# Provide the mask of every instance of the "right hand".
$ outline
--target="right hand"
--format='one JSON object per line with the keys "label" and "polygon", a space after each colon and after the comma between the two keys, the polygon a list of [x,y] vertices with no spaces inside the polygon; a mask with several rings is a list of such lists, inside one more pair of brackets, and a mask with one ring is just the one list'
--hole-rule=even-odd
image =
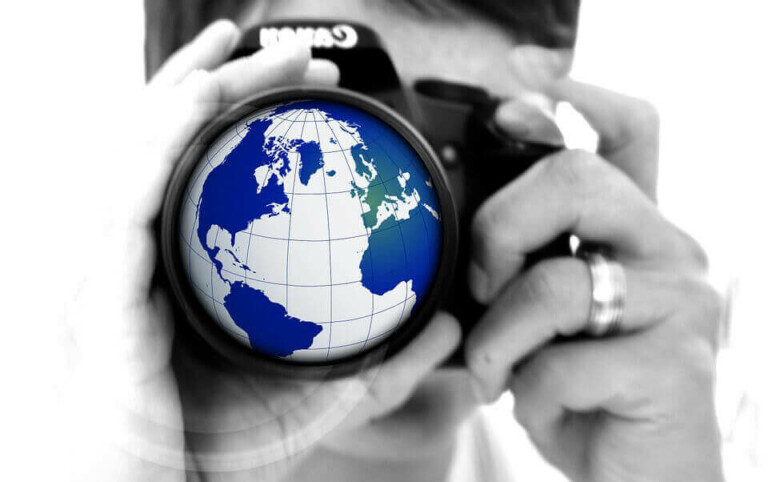
{"label": "right hand", "polygon": [[[70,327],[82,361],[76,374],[79,409],[85,418],[108,414],[103,421],[90,424],[100,430],[92,449],[77,450],[85,477],[91,480],[185,480],[188,473],[201,472],[212,480],[238,479],[261,480],[282,477],[315,443],[333,433],[339,435],[385,415],[404,403],[421,383],[457,346],[461,333],[457,321],[448,315],[439,313],[409,346],[385,363],[345,379],[313,381],[280,380],[204,360],[181,343],[174,345],[169,295],[152,286],[151,279],[157,263],[151,225],[160,208],[163,192],[177,158],[197,132],[223,109],[259,91],[283,85],[302,83],[336,84],[339,70],[330,62],[310,59],[310,48],[297,44],[276,46],[226,64],[241,34],[234,24],[220,20],[172,56],[147,86],[151,109],[145,120],[150,128],[145,154],[136,157],[133,169],[143,175],[134,182],[125,178],[123,214],[110,245],[112,263],[91,274]],[[88,308],[92,306],[108,306],[110,313]]]}

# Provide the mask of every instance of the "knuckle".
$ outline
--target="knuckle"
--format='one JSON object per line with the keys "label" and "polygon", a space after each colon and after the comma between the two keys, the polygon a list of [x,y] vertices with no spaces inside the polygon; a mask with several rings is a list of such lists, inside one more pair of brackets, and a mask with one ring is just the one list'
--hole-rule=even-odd
{"label": "knuckle", "polygon": [[694,320],[696,324],[701,330],[712,347],[717,346],[721,325],[726,308],[725,299],[712,285],[702,280],[697,281],[692,302]]}
{"label": "knuckle", "polygon": [[471,229],[473,246],[480,251],[481,255],[486,256],[500,248],[503,238],[502,234],[504,223],[499,218],[498,211],[492,203],[486,201],[478,210],[472,221]]}
{"label": "knuckle", "polygon": [[552,156],[548,158],[546,167],[549,173],[553,178],[569,188],[579,190],[583,190],[592,184],[595,178],[599,176],[602,169],[602,163],[597,156],[587,151],[577,149],[564,152],[559,155]]}
{"label": "knuckle", "polygon": [[654,104],[645,99],[634,99],[630,114],[635,125],[651,130],[657,130],[660,125],[660,115],[658,110]]}
{"label": "knuckle", "polygon": [[523,365],[512,378],[510,387],[515,397],[514,409],[515,417],[522,426],[529,430],[534,429],[541,421],[541,408],[540,403],[544,400],[554,401],[551,395],[552,387],[557,387],[567,382],[566,367],[561,363],[555,353],[551,353],[556,350],[550,347],[544,349]]}
{"label": "knuckle", "polygon": [[489,349],[486,344],[481,343],[476,336],[470,336],[465,345],[464,354],[466,359],[467,367],[471,373],[482,379],[487,368],[496,364],[495,358]]}
{"label": "knuckle", "polygon": [[617,132],[611,137],[609,145],[602,147],[612,148],[619,147],[628,144],[639,137],[657,137],[660,127],[660,116],[658,110],[655,105],[645,99],[631,98],[627,105],[626,114],[627,122],[617,126]]}
{"label": "knuckle", "polygon": [[702,279],[694,279],[691,284],[695,287],[694,293],[695,295],[695,301],[694,306],[698,308],[698,313],[705,315],[710,315],[711,318],[719,318],[724,308],[724,300],[720,293],[709,283]]}
{"label": "knuckle", "polygon": [[681,372],[681,376],[691,387],[702,388],[707,388],[714,385],[715,371],[715,353],[713,348],[707,341],[700,338],[692,338],[680,348]]}
{"label": "knuckle", "polygon": [[562,278],[561,274],[565,265],[557,260],[549,260],[551,261],[540,262],[534,265],[523,278],[515,295],[520,297],[525,301],[538,302],[551,302],[556,303],[561,300],[563,296]]}
{"label": "knuckle", "polygon": [[560,359],[556,354],[556,348],[549,348],[543,350],[537,357],[531,374],[536,377],[534,379],[543,385],[558,385],[564,380],[567,370],[565,365],[561,363]]}
{"label": "knuckle", "polygon": [[721,322],[725,308],[725,301],[722,295],[709,283],[701,277],[690,275],[688,276],[679,276],[676,281],[678,286],[677,292],[681,293],[679,297],[685,304],[678,321],[687,327],[686,332],[695,336],[704,336],[711,346],[716,346]]}
{"label": "knuckle", "polygon": [[699,243],[688,233],[676,227],[680,246],[680,251],[685,254],[686,258],[690,259],[693,265],[701,271],[706,272],[709,266],[709,258],[703,246]]}
{"label": "knuckle", "polygon": [[402,384],[396,380],[386,384],[373,382],[367,389],[367,395],[380,410],[385,410],[398,404],[401,394],[403,393]]}
{"label": "knuckle", "polygon": [[541,392],[550,392],[552,388],[559,386],[566,382],[569,377],[569,372],[570,368],[564,361],[561,350],[558,346],[553,345],[541,349],[533,358],[526,362],[520,371],[520,384],[528,390],[532,392],[536,391]]}
{"label": "knuckle", "polygon": [[661,368],[647,375],[653,377],[647,380],[648,386],[657,386],[657,393],[662,394],[681,401],[695,395],[707,392],[714,386],[715,374],[715,347],[704,337],[685,331],[666,331],[664,339],[659,343],[654,351],[662,360],[666,360]]}

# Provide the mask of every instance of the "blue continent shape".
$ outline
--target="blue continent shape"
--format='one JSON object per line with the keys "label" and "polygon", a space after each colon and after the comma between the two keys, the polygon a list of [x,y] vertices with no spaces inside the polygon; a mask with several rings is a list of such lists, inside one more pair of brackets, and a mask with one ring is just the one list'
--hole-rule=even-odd
{"label": "blue continent shape", "polygon": [[[245,136],[220,165],[214,168],[204,182],[198,208],[199,225],[197,232],[198,238],[214,265],[220,278],[229,283],[222,275],[223,266],[216,258],[220,248],[216,246],[209,248],[206,241],[207,234],[212,226],[216,225],[229,232],[234,246],[235,235],[246,228],[253,221],[265,215],[272,216],[282,212],[290,213],[285,189],[273,176],[258,192],[258,185],[253,173],[260,166],[282,161],[281,175],[285,175],[289,165],[286,150],[295,148],[300,155],[301,163],[299,178],[306,185],[313,174],[323,166],[322,154],[317,143],[298,140],[288,140],[285,149],[274,150],[274,157],[267,154],[276,141],[273,137],[265,140],[265,130],[270,124],[270,120],[256,120],[251,122]],[[225,307],[236,324],[247,333],[252,348],[273,356],[288,356],[295,350],[309,348],[314,338],[322,329],[321,325],[291,317],[281,305],[272,302],[261,292],[241,282],[231,284],[231,292],[224,298]],[[276,214],[274,206],[282,206]],[[274,113],[286,110],[287,106]]]}
{"label": "blue continent shape", "polygon": [[248,333],[250,343],[252,347],[270,355],[282,357],[290,355],[296,350],[309,348],[314,338],[323,329],[320,325],[302,320],[288,315],[284,307],[271,301],[261,292],[241,282],[236,282],[232,284],[230,293],[224,297],[224,305],[238,326]]}
{"label": "blue continent shape", "polygon": [[301,160],[301,165],[299,171],[299,180],[304,186],[308,185],[310,179],[324,164],[323,155],[317,142],[312,141],[302,143],[297,149]]}

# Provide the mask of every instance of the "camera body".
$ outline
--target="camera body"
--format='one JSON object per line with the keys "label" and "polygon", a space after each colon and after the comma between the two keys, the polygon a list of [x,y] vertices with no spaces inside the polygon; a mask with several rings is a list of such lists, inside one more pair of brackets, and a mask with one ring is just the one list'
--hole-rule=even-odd
{"label": "camera body", "polygon": [[[331,60],[340,68],[340,87],[372,97],[397,111],[421,133],[438,155],[447,179],[458,218],[459,230],[459,248],[453,277],[440,306],[458,317],[465,331],[482,315],[484,308],[471,297],[467,279],[471,239],[471,223],[475,212],[488,197],[524,172],[541,158],[560,150],[564,146],[529,142],[511,138],[500,130],[494,121],[494,114],[502,99],[494,97],[481,88],[433,78],[418,79],[412,86],[404,85],[377,34],[362,24],[296,20],[288,22],[276,22],[259,25],[245,32],[233,58],[246,56],[275,43],[297,39],[311,45],[313,57]],[[570,254],[568,236],[564,235],[548,246],[528,257],[529,264],[545,257]],[[461,357],[460,350],[452,362],[459,363]]]}

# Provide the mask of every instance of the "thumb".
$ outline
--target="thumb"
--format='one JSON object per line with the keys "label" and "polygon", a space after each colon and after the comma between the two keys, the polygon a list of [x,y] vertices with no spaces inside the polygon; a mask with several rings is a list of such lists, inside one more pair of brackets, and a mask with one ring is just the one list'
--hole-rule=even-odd
{"label": "thumb", "polygon": [[519,140],[555,145],[564,145],[564,138],[555,121],[555,117],[548,105],[550,101],[540,94],[530,93],[502,103],[497,109],[494,116],[494,121],[501,130],[512,138]]}
{"label": "thumb", "polygon": [[567,102],[580,112],[599,136],[598,153],[610,162],[622,170],[653,200],[656,196],[659,148],[659,130],[660,124],[657,110],[649,102],[592,85],[565,78],[551,83],[547,89],[547,94],[555,100]]}
{"label": "thumb", "polygon": [[399,353],[381,365],[360,376],[361,381],[367,386],[366,395],[346,420],[344,428],[353,428],[361,425],[372,419],[381,417],[394,410],[407,401],[423,380],[451,355],[458,345],[461,337],[461,329],[457,320],[450,314],[442,312],[434,316],[425,329],[407,346]]}

